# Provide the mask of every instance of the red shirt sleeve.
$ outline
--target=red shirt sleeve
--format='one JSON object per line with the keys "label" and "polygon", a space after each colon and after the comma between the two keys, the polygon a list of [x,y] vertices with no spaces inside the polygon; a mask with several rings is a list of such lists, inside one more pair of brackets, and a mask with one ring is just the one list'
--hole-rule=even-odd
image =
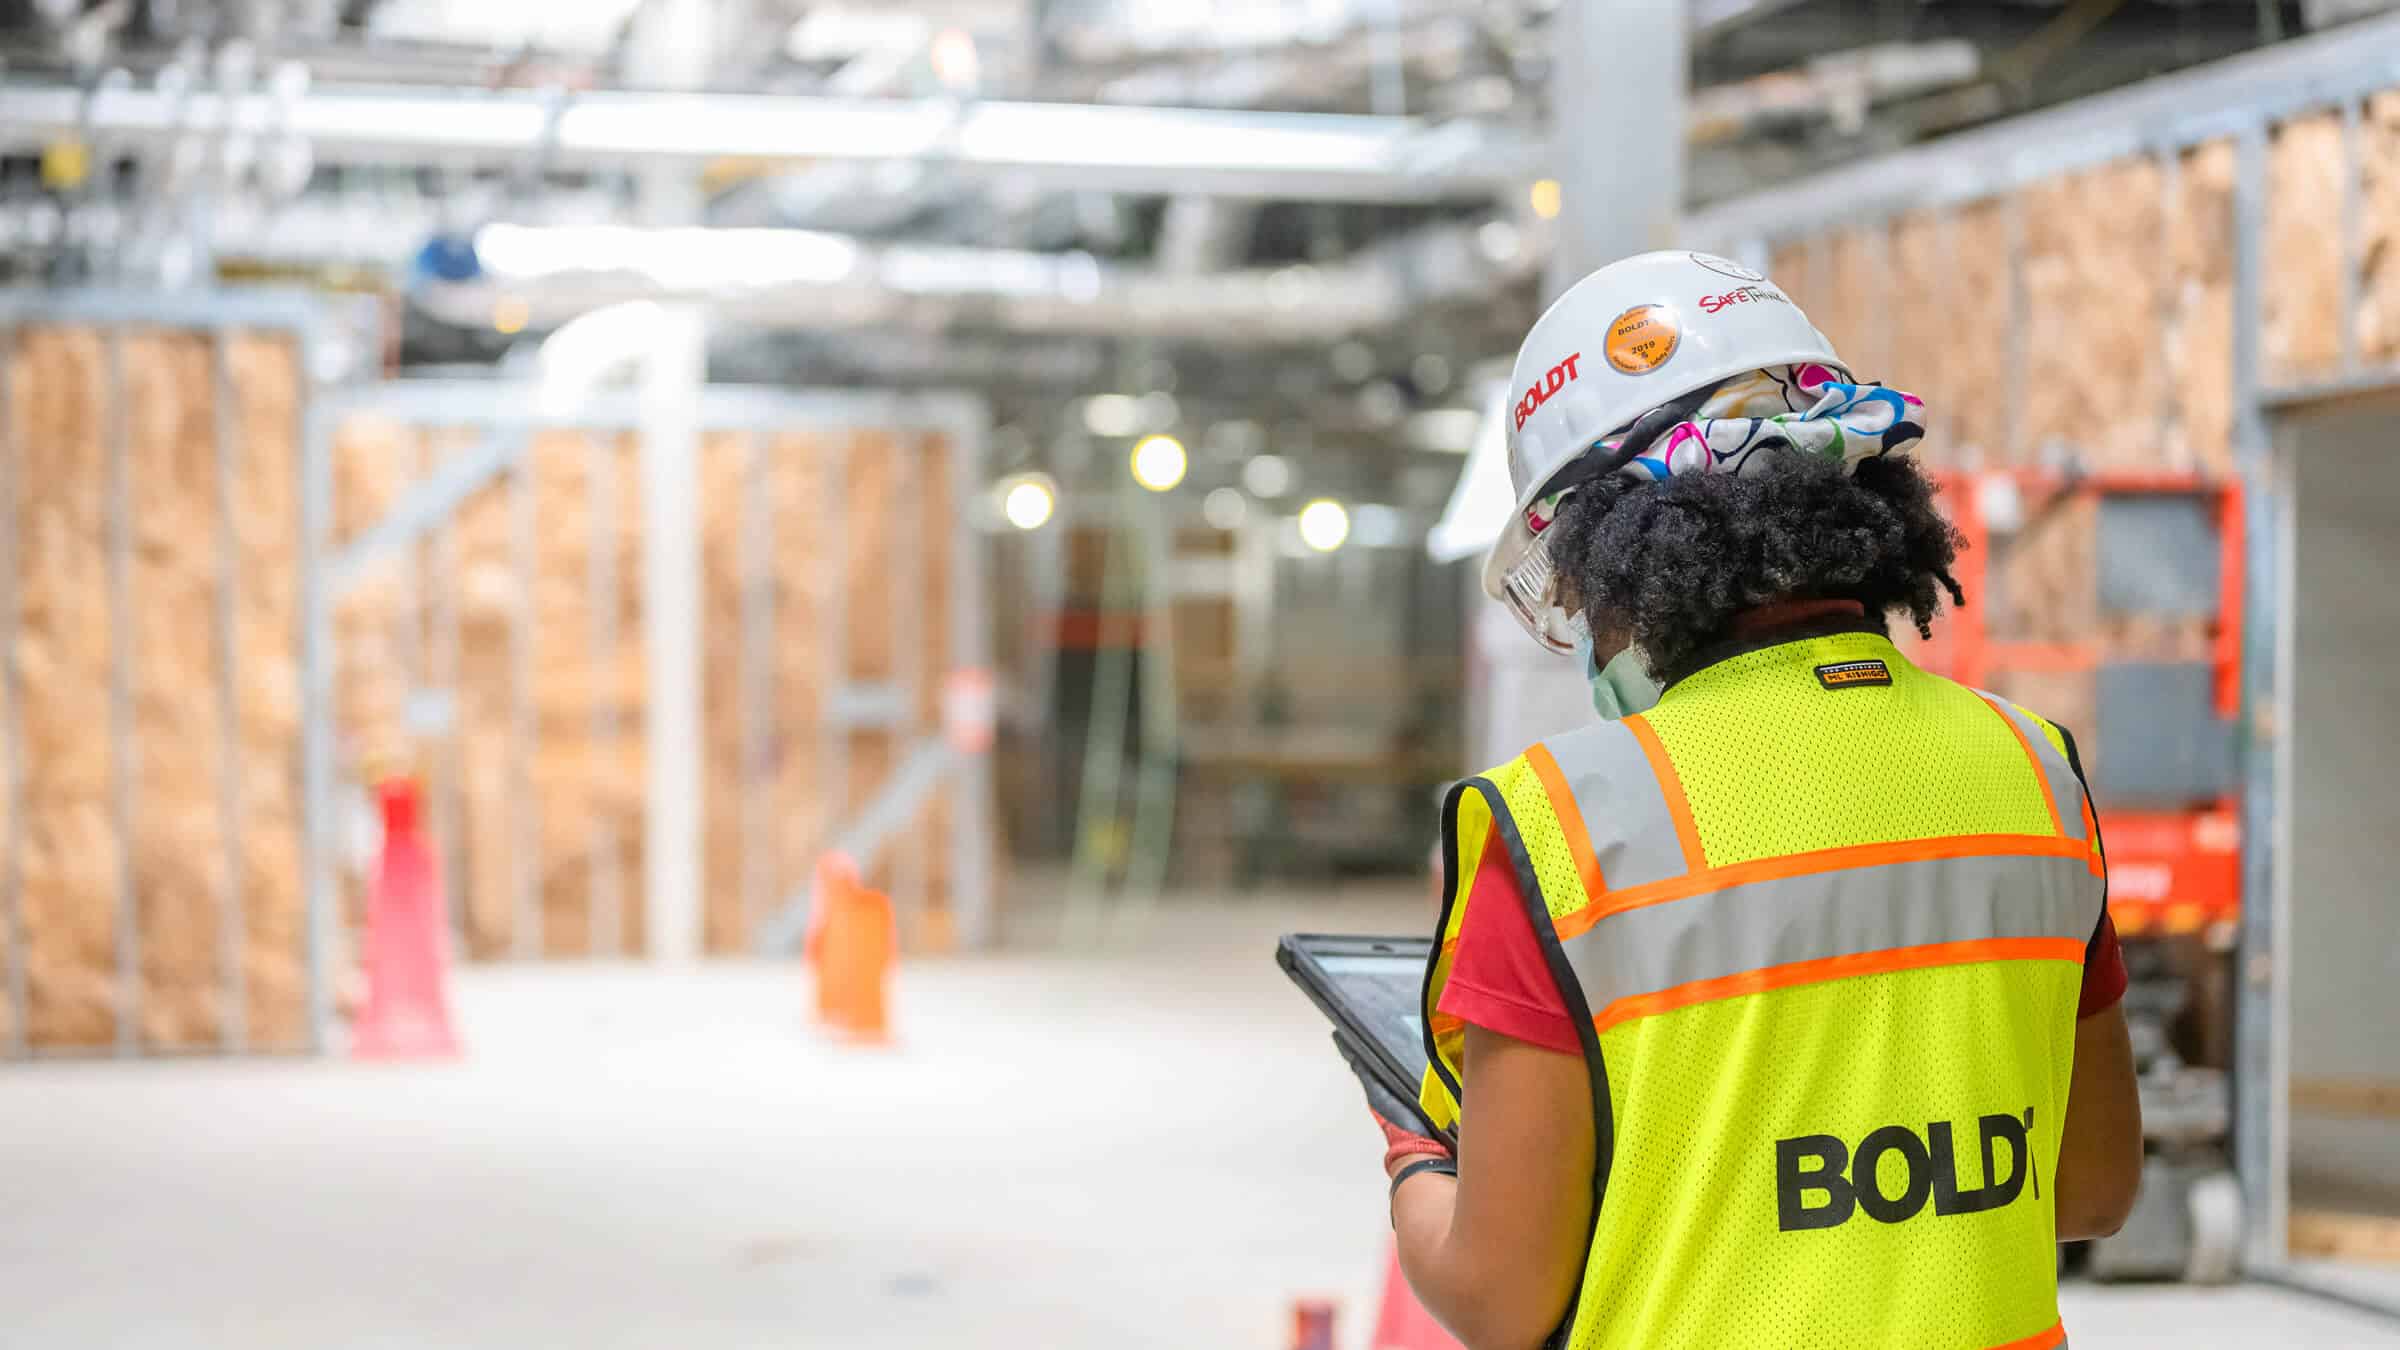
{"label": "red shirt sleeve", "polygon": [[1573,1019],[1556,984],[1527,911],[1507,849],[1488,839],[1474,878],[1451,972],[1437,1004],[1439,1010],[1495,1033],[1564,1053],[1581,1054],[1581,1044]]}
{"label": "red shirt sleeve", "polygon": [[2104,911],[2100,926],[2087,946],[2077,1017],[2082,1020],[2103,1012],[2119,1003],[2127,988],[2128,977],[2118,936],[2111,917]]}

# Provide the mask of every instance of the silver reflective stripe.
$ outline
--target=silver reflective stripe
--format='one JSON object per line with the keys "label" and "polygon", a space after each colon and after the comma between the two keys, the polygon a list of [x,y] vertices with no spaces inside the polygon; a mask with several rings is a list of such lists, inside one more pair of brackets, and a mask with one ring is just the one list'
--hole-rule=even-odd
{"label": "silver reflective stripe", "polygon": [[2101,897],[2098,882],[2080,857],[1981,855],[1908,861],[1746,883],[1614,914],[1562,945],[1591,1009],[1597,1012],[1616,1000],[1771,967],[1917,946],[1991,939],[2050,938],[2086,942],[2098,922]]}
{"label": "silver reflective stripe", "polygon": [[1687,871],[1681,846],[1662,788],[1638,739],[1625,725],[1614,721],[1595,724],[1543,743],[1556,762],[1584,823],[1604,884],[1613,892],[1681,876]]}
{"label": "silver reflective stripe", "polygon": [[1975,690],[2022,733],[2039,763],[2053,803],[2058,811],[2061,828],[2067,837],[2089,842],[2083,815],[2083,795],[2080,782],[2069,763],[2052,744],[2041,726],[2006,699],[1982,690]]}

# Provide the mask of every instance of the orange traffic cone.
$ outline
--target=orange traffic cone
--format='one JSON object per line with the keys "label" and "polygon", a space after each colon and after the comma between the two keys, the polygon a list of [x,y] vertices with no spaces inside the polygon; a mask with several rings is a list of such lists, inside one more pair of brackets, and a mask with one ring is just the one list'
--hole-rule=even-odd
{"label": "orange traffic cone", "polygon": [[386,780],[379,790],[384,820],[383,849],[369,897],[365,943],[366,999],[352,1038],[352,1056],[361,1059],[446,1058],[460,1053],[451,1018],[446,983],[449,938],[444,898],[431,850],[420,826],[421,788],[412,778]]}
{"label": "orange traffic cone", "polygon": [[1368,1343],[1369,1350],[1464,1350],[1459,1342],[1440,1326],[1415,1297],[1400,1266],[1395,1246],[1390,1250],[1383,1292],[1373,1333]]}
{"label": "orange traffic cone", "polygon": [[861,883],[854,861],[836,852],[821,857],[816,868],[816,899],[807,951],[817,973],[817,1017],[836,1031],[862,1042],[888,1041],[889,981],[897,956],[896,922],[890,897]]}

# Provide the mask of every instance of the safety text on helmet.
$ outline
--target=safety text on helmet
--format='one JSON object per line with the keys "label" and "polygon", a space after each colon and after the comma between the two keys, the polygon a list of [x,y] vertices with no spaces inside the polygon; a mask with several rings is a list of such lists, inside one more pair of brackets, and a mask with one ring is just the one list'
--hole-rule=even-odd
{"label": "safety text on helmet", "polygon": [[1789,297],[1771,285],[1753,284],[1739,287],[1729,291],[1700,297],[1696,304],[1704,313],[1715,314],[1729,307],[1744,304],[1770,302],[1791,304]]}
{"label": "safety text on helmet", "polygon": [[1568,356],[1525,391],[1515,407],[1514,424],[1520,431],[1528,419],[1549,399],[1578,378],[1578,364],[1581,352]]}
{"label": "safety text on helmet", "polygon": [[[1873,1130],[1853,1150],[1837,1135],[1811,1135],[1777,1140],[1775,1147],[1779,1230],[1787,1232],[1838,1228],[1862,1211],[1873,1221],[1892,1225],[1917,1217],[1930,1199],[1937,1217],[1999,1210],[2019,1198],[2032,1174],[2030,1135],[2034,1111],[2028,1106],[2021,1118],[2006,1114],[1983,1115],[1977,1122],[1984,1185],[1970,1189],[1960,1187],[1951,1122],[1929,1122],[1922,1136],[1908,1125],[1892,1124]],[[1885,1190],[1886,1176],[1900,1184],[1896,1194]],[[2032,1177],[2033,1194],[2040,1195],[2038,1177]],[[1899,1165],[1884,1168],[1887,1157]]]}

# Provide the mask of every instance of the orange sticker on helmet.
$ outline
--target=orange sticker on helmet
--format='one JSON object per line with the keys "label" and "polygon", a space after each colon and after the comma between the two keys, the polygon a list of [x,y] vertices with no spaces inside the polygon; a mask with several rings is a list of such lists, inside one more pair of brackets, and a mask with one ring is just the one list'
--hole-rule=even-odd
{"label": "orange sticker on helmet", "polygon": [[1674,356],[1680,344],[1680,331],[1670,307],[1652,304],[1635,306],[1617,317],[1610,325],[1605,348],[1606,359],[1616,370],[1629,375],[1646,374],[1659,368]]}

